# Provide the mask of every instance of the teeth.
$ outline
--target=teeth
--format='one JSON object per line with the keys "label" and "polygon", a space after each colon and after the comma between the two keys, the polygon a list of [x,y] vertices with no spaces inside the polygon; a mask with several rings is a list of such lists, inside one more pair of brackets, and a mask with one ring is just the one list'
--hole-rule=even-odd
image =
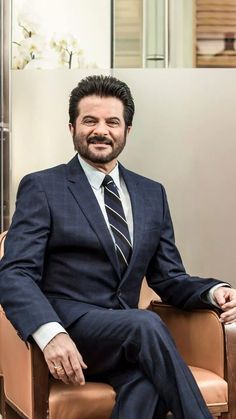
{"label": "teeth", "polygon": [[90,143],[93,144],[108,145],[110,145],[110,142],[92,140],[90,140]]}

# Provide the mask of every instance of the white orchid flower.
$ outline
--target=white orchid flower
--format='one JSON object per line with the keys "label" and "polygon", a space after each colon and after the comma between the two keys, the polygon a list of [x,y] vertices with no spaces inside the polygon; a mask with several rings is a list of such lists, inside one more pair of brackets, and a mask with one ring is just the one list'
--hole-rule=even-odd
{"label": "white orchid flower", "polygon": [[67,66],[70,68],[77,68],[78,66],[73,59],[74,54],[75,55],[79,56],[83,54],[82,50],[78,48],[80,47],[79,46],[77,38],[73,35],[69,33],[65,33],[63,34],[54,34],[51,40],[50,45],[59,55],[59,64],[62,66]]}
{"label": "white orchid flower", "polygon": [[27,54],[26,53],[30,54],[32,60],[33,59],[41,56],[46,44],[44,40],[41,36],[37,35],[35,35],[29,38],[26,38],[20,42],[19,48],[19,52]]}
{"label": "white orchid flower", "polygon": [[20,27],[22,28],[24,37],[26,38],[36,34],[39,31],[40,27],[39,20],[38,18],[33,11],[29,10],[21,10],[23,11],[19,12],[17,20]]}
{"label": "white orchid flower", "polygon": [[25,67],[28,63],[30,59],[30,57],[29,57],[24,54],[19,54],[17,55],[12,57],[12,69],[15,70],[21,70],[25,68]]}

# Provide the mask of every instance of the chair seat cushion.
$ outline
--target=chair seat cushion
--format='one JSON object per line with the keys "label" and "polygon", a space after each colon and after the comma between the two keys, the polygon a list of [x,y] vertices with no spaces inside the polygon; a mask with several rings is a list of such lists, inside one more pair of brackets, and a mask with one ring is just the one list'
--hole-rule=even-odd
{"label": "chair seat cushion", "polygon": [[[49,408],[49,419],[109,419],[115,400],[115,392],[109,384],[88,382],[83,386],[66,385],[59,381],[52,379],[50,387]],[[208,370],[196,367],[189,366],[198,384],[204,398],[211,411],[218,412],[227,411],[227,405],[228,401],[227,396],[227,385],[226,381],[214,373]]]}
{"label": "chair seat cushion", "polygon": [[107,384],[101,383],[88,382],[83,386],[67,385],[59,381],[52,379],[50,385],[49,408],[49,419],[56,419],[109,419],[111,414],[112,409],[115,402],[115,393],[112,387]]}
{"label": "chair seat cushion", "polygon": [[196,367],[190,366],[190,368],[197,382],[205,401],[209,407],[212,406],[220,407],[227,406],[228,402],[228,392],[227,383],[224,379],[212,372],[208,370]]}

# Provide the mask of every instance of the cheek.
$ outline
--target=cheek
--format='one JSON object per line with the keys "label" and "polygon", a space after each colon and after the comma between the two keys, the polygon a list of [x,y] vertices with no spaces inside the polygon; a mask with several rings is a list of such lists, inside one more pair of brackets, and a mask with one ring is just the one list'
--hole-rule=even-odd
{"label": "cheek", "polygon": [[117,134],[113,137],[116,139],[117,143],[121,144],[125,143],[126,140],[123,132],[118,132],[120,133],[115,133]]}
{"label": "cheek", "polygon": [[83,129],[80,128],[80,129],[76,131],[76,137],[80,142],[80,140],[84,140],[91,134],[92,130],[90,129],[84,128],[86,129],[81,128]]}
{"label": "cheek", "polygon": [[116,129],[114,130],[110,130],[109,132],[110,136],[120,142],[124,141],[125,135],[124,131],[120,129]]}

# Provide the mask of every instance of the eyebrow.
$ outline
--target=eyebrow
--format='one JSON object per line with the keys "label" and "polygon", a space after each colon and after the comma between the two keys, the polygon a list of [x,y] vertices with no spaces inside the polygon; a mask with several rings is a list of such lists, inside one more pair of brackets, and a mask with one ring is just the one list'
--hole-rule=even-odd
{"label": "eyebrow", "polygon": [[88,114],[88,115],[83,116],[82,120],[87,119],[85,118],[98,119],[96,117]]}
{"label": "eyebrow", "polygon": [[[92,119],[96,120],[99,119],[95,116],[91,115],[88,114],[88,115],[83,116],[82,120],[89,118]],[[108,120],[116,120],[120,122],[120,118],[116,116],[111,116],[105,119]]]}

